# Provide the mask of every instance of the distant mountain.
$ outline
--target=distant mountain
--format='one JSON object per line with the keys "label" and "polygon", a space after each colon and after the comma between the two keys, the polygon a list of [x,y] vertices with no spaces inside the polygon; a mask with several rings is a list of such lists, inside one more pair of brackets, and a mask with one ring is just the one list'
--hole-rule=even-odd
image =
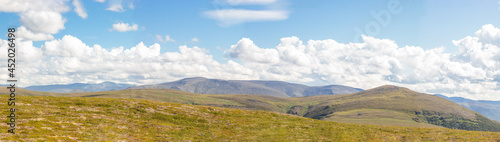
{"label": "distant mountain", "polygon": [[491,119],[498,121],[500,121],[500,101],[496,101],[476,100],[472,100],[460,97],[449,97],[439,94],[434,94],[436,95],[449,100],[456,103],[469,109],[477,112]]}
{"label": "distant mountain", "polygon": [[233,80],[228,80],[210,79],[199,77],[193,78],[188,78],[177,81],[154,85],[134,86],[129,89],[142,89],[146,88],[159,89],[174,89],[189,92],[203,94],[245,94],[264,95],[280,97],[301,97],[319,95],[346,94],[362,91],[362,89],[355,88],[346,86],[337,85],[321,86],[309,86],[298,84],[290,83],[279,81],[255,81]]}
{"label": "distant mountain", "polygon": [[66,93],[73,93],[88,92],[107,91],[120,90],[125,89],[133,85],[128,84],[119,84],[112,82],[101,82],[103,83],[93,84],[78,83],[63,85],[52,85],[34,86],[30,86],[25,88],[25,89],[35,91],[49,92]]}

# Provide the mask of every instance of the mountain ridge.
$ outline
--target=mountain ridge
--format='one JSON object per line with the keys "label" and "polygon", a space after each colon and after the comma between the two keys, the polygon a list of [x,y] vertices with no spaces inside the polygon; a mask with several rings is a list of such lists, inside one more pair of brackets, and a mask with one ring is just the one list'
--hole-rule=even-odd
{"label": "mountain ridge", "polygon": [[104,81],[106,82],[98,83],[81,83],[65,84],[47,85],[35,86],[31,86],[25,87],[25,89],[34,91],[49,92],[64,93],[85,92],[90,92],[107,91],[120,90],[128,88],[133,85],[128,84],[124,84],[111,82],[109,81]]}
{"label": "mountain ridge", "polygon": [[132,86],[127,89],[142,89],[146,88],[163,89],[174,89],[189,92],[203,94],[242,94],[265,95],[280,97],[302,97],[316,95],[348,94],[362,91],[362,89],[339,85],[315,86],[310,86],[299,84],[277,81],[246,80],[232,80],[210,79],[199,77],[192,78],[187,78],[171,82],[162,83],[153,85]]}

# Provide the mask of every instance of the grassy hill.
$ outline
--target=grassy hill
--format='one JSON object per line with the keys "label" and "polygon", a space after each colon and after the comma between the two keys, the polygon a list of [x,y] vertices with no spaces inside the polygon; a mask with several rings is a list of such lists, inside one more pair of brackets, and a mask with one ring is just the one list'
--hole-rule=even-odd
{"label": "grassy hill", "polygon": [[[441,141],[500,141],[500,133],[494,132],[469,131],[440,128],[426,128],[381,126],[350,124],[318,120],[280,113],[265,111],[254,111],[238,109],[171,103],[139,99],[96,98],[74,97],[28,96],[16,96],[18,122],[15,136],[6,132],[6,119],[0,124],[5,130],[0,136],[0,140],[31,141],[104,141],[108,140],[119,141],[123,140],[128,141],[225,141],[234,140],[239,141],[243,140],[250,141],[329,141],[333,140],[340,141],[428,141],[432,140]],[[0,100],[7,100],[9,95],[0,95]],[[7,105],[0,105],[0,110],[7,110]],[[199,99],[208,102],[216,102],[219,100]],[[7,116],[7,111],[1,111],[0,115]],[[27,93],[24,89],[19,93]]]}
{"label": "grassy hill", "polygon": [[[405,88],[393,86],[384,86],[353,94],[337,95],[330,95],[292,98],[288,97],[276,97],[260,95],[215,95],[190,93],[176,90],[140,89],[129,89],[116,91],[83,93],[52,93],[36,92],[25,90],[19,90],[20,94],[29,95],[60,96],[87,97],[128,98],[133,98],[153,100],[167,102],[211,106],[252,110],[261,110],[285,113],[316,119],[340,122],[390,126],[399,126],[422,127],[436,128],[443,127],[457,129],[487,131],[500,131],[500,124],[492,121],[477,113],[469,110],[457,104],[437,96],[415,92]],[[7,92],[0,87],[0,92]]]}
{"label": "grassy hill", "polygon": [[309,110],[304,116],[321,119],[344,122],[368,124],[374,123],[385,124],[403,124],[397,126],[405,126],[405,124],[431,124],[448,128],[471,130],[494,131],[500,131],[500,125],[473,111],[467,109],[457,104],[437,96],[415,92],[405,88],[393,86],[383,86],[353,94],[337,96],[329,101],[323,102]]}

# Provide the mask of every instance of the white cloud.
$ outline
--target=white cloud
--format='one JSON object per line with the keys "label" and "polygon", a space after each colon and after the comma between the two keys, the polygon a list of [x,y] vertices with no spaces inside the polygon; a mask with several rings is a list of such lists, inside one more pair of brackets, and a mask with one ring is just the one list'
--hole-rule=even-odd
{"label": "white cloud", "polygon": [[40,41],[46,40],[50,40],[54,38],[51,34],[38,33],[34,33],[29,30],[28,30],[23,26],[16,28],[17,37],[20,38],[24,39],[22,40]]}
{"label": "white cloud", "polygon": [[74,9],[75,11],[81,18],[86,19],[88,16],[85,9],[80,1],[81,0],[73,0],[73,2],[72,3],[75,8]]}
{"label": "white cloud", "polygon": [[138,30],[138,26],[137,24],[129,25],[129,23],[115,23],[117,24],[113,24],[113,29],[110,30],[114,31],[123,32],[132,31],[136,31]]}
{"label": "white cloud", "polygon": [[209,18],[214,19],[220,22],[221,25],[226,26],[244,23],[249,22],[270,21],[273,21],[284,20],[288,18],[289,11],[279,10],[256,10],[234,9],[225,9],[223,10],[216,10],[206,11],[202,14]]}
{"label": "white cloud", "polygon": [[124,12],[125,10],[124,11],[123,7],[121,3],[114,3],[116,4],[111,4],[106,10],[117,12]]}
{"label": "white cloud", "polygon": [[[169,52],[160,54],[160,44],[154,44],[148,47],[141,42],[134,47],[127,49],[120,47],[107,50],[98,45],[88,46],[76,37],[66,35],[62,39],[47,41],[41,48],[33,47],[31,42],[26,42],[22,41],[18,43],[20,64],[19,74],[22,78],[24,85],[62,83],[98,81],[108,80],[120,82],[149,83],[158,82],[159,80],[172,79],[179,75],[185,75],[200,76],[204,74],[211,75],[215,75],[222,72],[219,63],[213,60],[211,55],[207,55],[207,51],[201,48],[195,47],[190,48],[185,46],[179,47],[179,52]],[[6,53],[8,47],[6,41],[2,41],[0,47],[0,53]],[[1,68],[6,70],[6,65],[0,65]],[[210,72],[213,69],[218,72]],[[0,78],[6,79],[4,76]]]}
{"label": "white cloud", "polygon": [[475,33],[476,37],[483,43],[486,43],[499,45],[500,43],[500,29],[495,28],[493,25],[489,24],[482,26],[482,29],[481,29],[476,32]]}
{"label": "white cloud", "polygon": [[107,0],[94,0],[97,2],[103,3]]}
{"label": "white cloud", "polygon": [[161,42],[165,42],[163,43],[168,42],[176,42],[176,40],[174,40],[174,39],[169,36],[171,35],[166,35],[164,39],[161,35],[156,35],[156,40]]}
{"label": "white cloud", "polygon": [[242,38],[236,45],[232,45],[230,49],[228,51],[230,57],[240,59],[245,62],[256,63],[272,64],[276,64],[279,60],[278,53],[275,49],[262,49],[258,47],[248,38]]}
{"label": "white cloud", "polygon": [[[109,6],[106,10],[117,12],[123,12],[125,11],[124,7],[123,0],[110,0],[109,2]],[[128,2],[128,8],[132,9],[136,8],[135,7],[133,3],[133,0],[128,0],[130,1],[126,1],[124,2]]]}
{"label": "white cloud", "polygon": [[[110,81],[128,83],[147,84],[160,83],[188,77],[201,76],[210,78],[229,79],[249,79],[278,80],[303,83],[315,85],[340,84],[367,89],[387,84],[398,85],[422,92],[444,94],[450,96],[459,96],[474,99],[487,99],[500,100],[500,45],[493,41],[497,41],[496,36],[482,33],[495,33],[499,28],[485,26],[473,37],[467,37],[452,42],[461,50],[458,54],[445,53],[444,47],[429,49],[413,46],[398,46],[395,41],[364,36],[362,43],[340,43],[332,39],[303,41],[296,37],[286,37],[281,39],[279,45],[274,48],[260,48],[251,39],[243,38],[224,53],[230,57],[228,62],[219,62],[214,60],[207,50],[197,47],[180,46],[178,52],[170,52],[160,53],[160,44],[146,45],[142,42],[131,48],[120,47],[105,49],[98,45],[89,46],[77,38],[68,35],[60,39],[48,41],[41,47],[33,47],[33,42],[25,41],[19,41],[20,59],[19,75],[23,81],[23,85],[62,84],[66,83]],[[3,40],[0,44],[0,54],[6,54],[7,42]],[[0,64],[0,72],[6,72],[6,64]],[[0,79],[7,80],[6,76],[0,76]],[[0,56],[0,60],[5,60],[6,56]],[[165,37],[160,36],[160,39],[166,41]]]}
{"label": "white cloud", "polygon": [[[281,43],[274,49],[264,49],[255,46],[251,40],[244,38],[225,53],[231,57],[242,61],[241,67],[251,70],[253,75],[260,79],[281,80],[299,82],[309,82],[309,84],[339,84],[364,88],[366,89],[375,87],[385,84],[390,84],[408,87],[418,91],[430,93],[439,93],[451,96],[459,96],[474,99],[493,99],[500,100],[500,96],[495,94],[500,93],[500,70],[500,50],[499,45],[500,36],[498,36],[500,29],[496,28],[491,25],[485,25],[482,29],[476,32],[476,37],[468,37],[452,42],[460,49],[460,53],[453,55],[445,52],[443,47],[426,50],[420,47],[409,46],[399,47],[394,41],[363,36],[363,42],[344,44],[331,40],[309,40],[306,45],[296,37],[281,38]],[[278,54],[264,54],[266,50],[270,53],[277,51]],[[268,62],[272,59],[279,59],[278,61]]]}
{"label": "white cloud", "polygon": [[34,32],[41,33],[47,33],[54,34],[58,32],[60,30],[65,29],[64,24],[67,20],[63,18],[61,14],[56,12],[50,11],[38,11],[28,10],[30,11],[22,12],[20,15],[20,21],[24,27],[25,26],[28,29]]}
{"label": "white cloud", "polygon": [[0,11],[3,12],[15,12],[17,13],[26,11],[30,10],[37,11],[51,11],[55,12],[62,13],[69,11],[69,8],[67,4],[66,5],[67,0],[52,0],[48,1],[32,0],[4,0],[0,1]]}
{"label": "white cloud", "polygon": [[195,42],[193,43],[199,42],[199,39],[195,37],[191,39],[191,42]]}
{"label": "white cloud", "polygon": [[274,3],[278,0],[225,0],[223,1],[231,5],[265,5],[273,3]]}
{"label": "white cloud", "polygon": [[166,35],[165,37],[165,41],[168,42],[175,42],[175,40],[174,39],[169,36],[171,35]]}
{"label": "white cloud", "polygon": [[[25,40],[46,40],[54,38],[51,34],[57,33],[61,30],[65,29],[64,25],[66,20],[61,14],[71,10],[67,4],[68,0],[51,0],[47,1],[33,0],[2,0],[0,3],[0,12],[11,12],[16,13],[19,15],[22,26],[23,27],[21,35]],[[81,7],[80,3],[74,1],[75,7],[79,6]],[[80,8],[79,12],[85,13],[83,8]]]}
{"label": "white cloud", "polygon": [[157,41],[161,42],[165,42],[162,36],[161,35],[157,35],[155,36]]}

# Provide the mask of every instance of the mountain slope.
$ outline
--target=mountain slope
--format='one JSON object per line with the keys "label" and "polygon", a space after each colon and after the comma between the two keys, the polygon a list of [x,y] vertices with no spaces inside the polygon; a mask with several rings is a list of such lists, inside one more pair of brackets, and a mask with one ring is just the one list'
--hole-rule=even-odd
{"label": "mountain slope", "polygon": [[[17,110],[18,120],[16,134],[0,133],[0,140],[5,141],[329,141],[333,140],[340,141],[469,141],[500,141],[500,133],[456,130],[436,128],[389,127],[340,123],[316,120],[289,115],[264,111],[252,111],[226,108],[190,105],[135,99],[98,98],[64,97],[18,96]],[[0,99],[4,100],[8,99],[9,95],[0,95]],[[0,105],[0,109],[6,110],[8,105]],[[4,119],[0,126],[7,127]],[[2,116],[8,115],[6,111],[1,111]]]}
{"label": "mountain slope", "polygon": [[458,97],[447,97],[439,94],[435,94],[438,96],[449,100],[469,109],[477,112],[493,120],[500,121],[500,101],[496,101],[476,100],[472,100],[464,98]]}
{"label": "mountain slope", "polygon": [[336,85],[324,86],[309,86],[278,81],[254,81],[232,80],[228,80],[210,79],[199,77],[194,78],[188,78],[177,81],[154,85],[134,86],[129,89],[142,89],[146,88],[161,89],[174,89],[189,92],[203,94],[245,94],[264,95],[280,97],[299,97],[317,95],[346,94],[358,92],[363,90],[359,89],[345,86]]}
{"label": "mountain slope", "polygon": [[[335,121],[349,118],[346,122],[351,122],[351,120],[360,121],[366,118],[365,124],[373,120],[366,119],[367,115],[371,118],[383,119],[389,121],[399,120],[412,121],[419,123],[425,123],[450,128],[472,130],[495,131],[500,131],[500,124],[496,123],[477,113],[452,102],[437,96],[415,92],[405,88],[393,86],[383,86],[361,92],[347,95],[342,95],[330,101],[323,102],[308,110],[303,116],[308,117]],[[377,116],[380,112],[389,113],[385,115]]]}
{"label": "mountain slope", "polygon": [[119,84],[112,82],[101,82],[103,83],[93,84],[78,83],[63,85],[53,85],[33,86],[29,86],[24,88],[28,90],[47,92],[68,93],[90,92],[105,91],[120,90],[125,89],[131,86],[132,85],[126,84]]}

